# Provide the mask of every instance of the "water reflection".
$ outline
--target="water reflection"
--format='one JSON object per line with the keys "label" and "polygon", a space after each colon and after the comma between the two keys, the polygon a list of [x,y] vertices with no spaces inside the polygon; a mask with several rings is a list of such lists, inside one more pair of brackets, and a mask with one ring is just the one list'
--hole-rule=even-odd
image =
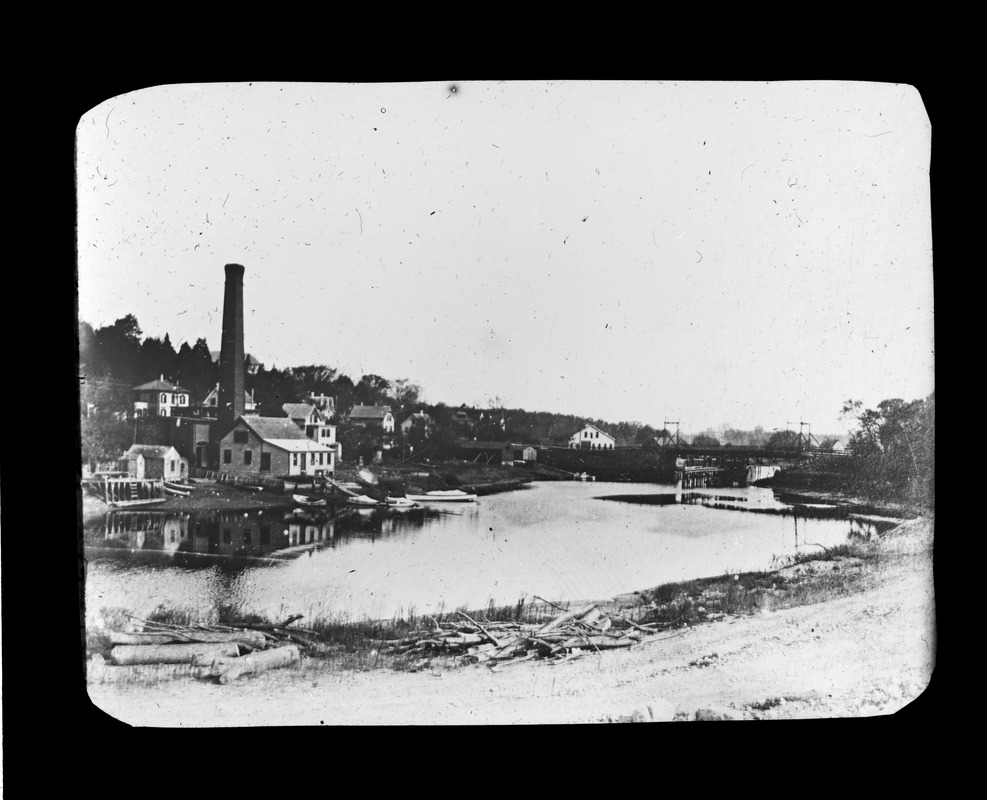
{"label": "water reflection", "polygon": [[769,488],[682,490],[672,485],[559,482],[481,498],[481,502],[459,507],[423,508],[397,513],[384,509],[334,508],[291,511],[268,509],[236,513],[219,511],[188,513],[117,511],[85,529],[87,619],[104,607],[125,607],[142,617],[159,605],[185,606],[199,615],[227,607],[276,619],[299,612],[311,620],[321,617],[390,617],[414,608],[418,613],[516,603],[521,598],[536,595],[556,601],[598,599],[679,580],[766,568],[806,548],[872,539],[884,530],[880,521],[835,516],[830,508],[796,507],[780,502]]}
{"label": "water reflection", "polygon": [[278,509],[266,509],[243,512],[204,511],[200,512],[112,511],[97,523],[92,523],[83,530],[87,558],[123,557],[136,555],[193,556],[223,556],[238,559],[281,558],[289,557],[299,550],[322,546],[331,547],[354,540],[408,535],[431,519],[440,525],[443,518],[463,516],[467,513],[418,508],[400,510],[351,508],[283,511]]}

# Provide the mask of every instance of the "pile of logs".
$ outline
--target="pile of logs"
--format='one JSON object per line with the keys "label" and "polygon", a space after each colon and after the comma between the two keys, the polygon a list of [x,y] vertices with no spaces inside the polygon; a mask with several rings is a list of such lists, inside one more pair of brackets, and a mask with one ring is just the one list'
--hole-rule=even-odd
{"label": "pile of logs", "polygon": [[621,618],[616,626],[611,618],[602,614],[597,603],[564,612],[544,624],[529,624],[498,622],[481,623],[459,611],[461,621],[440,623],[433,620],[434,629],[420,635],[379,642],[382,652],[427,657],[444,655],[458,657],[465,663],[485,663],[492,667],[505,663],[513,663],[536,658],[567,658],[610,649],[631,647],[666,638],[657,636],[667,625],[643,625]]}
{"label": "pile of logs", "polygon": [[294,615],[281,623],[238,628],[216,625],[175,625],[132,617],[143,629],[137,632],[108,632],[110,663],[117,665],[147,665],[158,664],[191,665],[195,677],[216,679],[225,685],[242,676],[292,664],[300,660],[301,648],[323,653],[327,646],[317,641],[313,635],[285,628],[302,616]]}

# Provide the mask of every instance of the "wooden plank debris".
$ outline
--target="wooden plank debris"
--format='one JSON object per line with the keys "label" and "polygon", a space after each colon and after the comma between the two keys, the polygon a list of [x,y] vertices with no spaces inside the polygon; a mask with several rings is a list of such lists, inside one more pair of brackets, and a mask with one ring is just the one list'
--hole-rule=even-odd
{"label": "wooden plank debris", "polygon": [[656,639],[661,630],[622,618],[615,620],[603,614],[596,602],[573,610],[564,610],[546,623],[536,625],[515,623],[479,621],[459,611],[462,622],[453,623],[432,621],[433,629],[399,639],[378,641],[381,650],[390,654],[428,657],[437,656],[460,657],[464,663],[485,663],[492,667],[537,658],[570,658],[576,655],[612,649],[632,647]]}

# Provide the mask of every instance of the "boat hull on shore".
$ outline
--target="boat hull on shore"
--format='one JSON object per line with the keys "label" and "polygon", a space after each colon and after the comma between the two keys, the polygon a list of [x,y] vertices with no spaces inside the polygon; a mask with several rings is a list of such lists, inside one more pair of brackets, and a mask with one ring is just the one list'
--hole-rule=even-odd
{"label": "boat hull on shore", "polygon": [[476,502],[477,498],[477,494],[471,494],[457,490],[450,490],[448,491],[435,491],[424,494],[410,494],[406,495],[407,499],[416,502],[456,502],[460,503],[467,502]]}

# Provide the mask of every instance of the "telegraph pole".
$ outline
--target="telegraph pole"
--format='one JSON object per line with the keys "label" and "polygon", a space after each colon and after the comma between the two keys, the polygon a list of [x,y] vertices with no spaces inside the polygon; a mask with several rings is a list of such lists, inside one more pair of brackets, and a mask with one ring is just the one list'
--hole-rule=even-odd
{"label": "telegraph pole", "polygon": [[[796,440],[796,445],[801,449],[809,450],[811,447],[812,434],[811,433],[811,423],[802,421],[798,423],[800,427],[798,436]],[[809,432],[807,437],[803,435],[803,428],[807,427]],[[794,422],[786,422],[787,425],[794,425]]]}

